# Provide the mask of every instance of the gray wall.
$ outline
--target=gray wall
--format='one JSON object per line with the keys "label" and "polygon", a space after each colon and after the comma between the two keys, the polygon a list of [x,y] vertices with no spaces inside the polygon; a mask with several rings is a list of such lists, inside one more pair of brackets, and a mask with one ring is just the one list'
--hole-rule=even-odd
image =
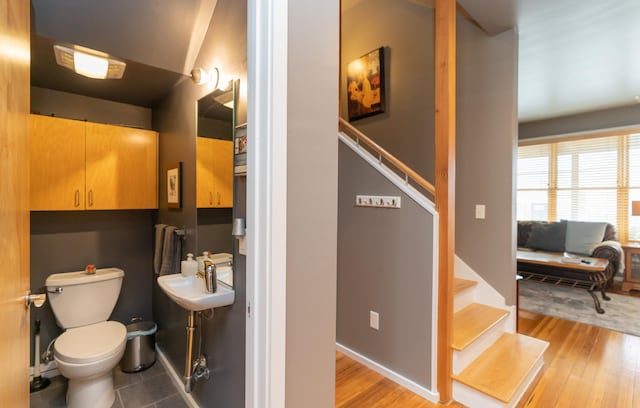
{"label": "gray wall", "polygon": [[342,14],[342,41],[341,116],[347,119],[346,68],[349,62],[381,46],[385,46],[386,92],[386,112],[351,123],[393,155],[400,159],[428,180],[434,181],[434,44],[433,9],[408,1],[369,0],[360,2]]}
{"label": "gray wall", "polygon": [[128,104],[104,100],[45,88],[31,87],[31,112],[46,116],[51,115],[64,118],[118,125],[147,129],[151,129],[151,110],[147,108]]}
{"label": "gray wall", "polygon": [[198,220],[197,229],[197,240],[198,244],[197,255],[200,255],[204,251],[208,251],[212,253],[223,252],[231,253],[233,249],[233,245],[235,240],[231,235],[232,226],[231,222],[232,218],[232,209],[224,208],[203,208],[197,210],[197,216]]}
{"label": "gray wall", "polygon": [[[339,151],[338,258],[337,342],[402,375],[427,388],[432,389],[431,367],[432,313],[434,305],[432,297],[433,283],[433,236],[434,216],[421,207],[345,145],[340,143]],[[390,209],[355,207],[354,201],[357,194],[401,196],[402,209]],[[378,312],[380,317],[380,331],[369,328],[369,311]]]}
{"label": "gray wall", "polygon": [[[98,268],[109,267],[117,267],[123,269],[125,273],[121,292],[111,319],[127,324],[132,317],[138,316],[149,321],[152,317],[151,305],[152,247],[153,211],[149,210],[134,211],[31,212],[31,290],[35,293],[45,293],[45,280],[50,274],[83,270],[87,264],[95,264]],[[63,331],[57,327],[50,305],[47,301],[41,309],[32,308],[32,329],[36,316],[41,319],[41,352],[51,340]],[[32,348],[30,355],[33,363],[33,336],[31,336]]]}
{"label": "gray wall", "polygon": [[584,132],[607,129],[626,126],[637,126],[640,122],[640,105],[634,103],[634,105],[608,109],[599,111],[583,113],[548,119],[521,123],[519,126],[519,139],[526,139],[538,137],[560,135],[577,132]]}
{"label": "gray wall", "polygon": [[[186,77],[153,112],[153,125],[160,133],[160,208],[158,212],[158,222],[187,227],[187,233],[182,253],[195,252],[200,238],[197,234],[198,215],[195,203],[195,163],[196,101],[210,91],[204,86],[198,86]],[[236,293],[234,305],[216,309],[213,320],[205,320],[203,351],[208,355],[211,378],[207,381],[201,381],[194,386],[192,396],[202,407],[244,407],[245,325],[244,305],[245,301],[245,263],[235,255],[234,280]],[[246,86],[246,22],[247,10],[245,1],[219,0],[197,61],[196,65],[205,69],[217,66],[225,73],[235,78],[240,78],[241,86]],[[187,312],[172,302],[154,282],[153,287],[153,314],[159,325],[157,340],[179,375],[183,375],[186,346],[185,328],[187,321]],[[164,174],[166,165],[178,161],[183,162],[183,174],[182,209],[166,209],[166,189]],[[246,99],[241,91],[239,121],[246,121]]]}
{"label": "gray wall", "polygon": [[[31,290],[35,293],[43,292],[46,277],[53,273],[83,270],[87,264],[94,263],[99,267],[121,267],[126,272],[121,293],[111,319],[126,323],[135,315],[151,320],[151,287],[153,210],[138,211],[31,212]],[[31,111],[46,115],[105,123],[150,128],[150,109],[41,88],[31,87]],[[31,313],[31,328],[37,315],[41,320],[41,343],[43,348],[62,331],[57,326],[48,302],[41,308]],[[31,335],[31,361],[33,365],[33,335]]]}
{"label": "gray wall", "polygon": [[[457,110],[456,193],[456,254],[504,296],[508,304],[515,304],[515,296],[515,156],[517,141],[517,73],[518,37],[513,29],[491,38],[466,20],[458,18]],[[486,220],[475,220],[475,204],[486,204]]]}
{"label": "gray wall", "polygon": [[[505,297],[508,303],[515,303],[515,283],[512,278],[515,270],[515,190],[513,177],[517,132],[517,34],[511,30],[491,38],[463,18],[458,18],[458,91],[456,171],[456,253]],[[387,76],[387,112],[352,123],[398,158],[429,180],[433,181],[434,145],[434,109],[433,10],[404,0],[390,4],[381,0],[372,0],[358,3],[343,14],[342,69],[344,73],[349,61],[381,45],[385,45]],[[474,220],[475,204],[486,204],[486,220]],[[346,118],[346,95],[341,94],[342,114]],[[342,77],[342,90],[346,86]]]}
{"label": "gray wall", "polygon": [[324,1],[288,1],[288,22],[287,189],[286,354],[285,403],[287,408],[324,408],[334,406],[335,369],[337,191],[337,124],[338,102],[336,97],[339,59],[339,0]]}
{"label": "gray wall", "polygon": [[231,121],[227,121],[215,119],[208,118],[200,116],[198,118],[198,126],[197,135],[201,137],[208,137],[217,139],[230,140],[233,138],[233,125]]}

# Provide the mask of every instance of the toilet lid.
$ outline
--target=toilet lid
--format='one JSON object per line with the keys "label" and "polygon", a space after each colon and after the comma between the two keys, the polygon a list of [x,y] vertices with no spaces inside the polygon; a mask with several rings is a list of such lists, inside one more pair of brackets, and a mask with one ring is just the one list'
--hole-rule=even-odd
{"label": "toilet lid", "polygon": [[95,324],[69,329],[59,336],[55,342],[55,352],[57,357],[67,362],[74,363],[81,363],[102,360],[119,351],[123,348],[126,341],[126,328],[123,324],[113,321],[108,321]]}

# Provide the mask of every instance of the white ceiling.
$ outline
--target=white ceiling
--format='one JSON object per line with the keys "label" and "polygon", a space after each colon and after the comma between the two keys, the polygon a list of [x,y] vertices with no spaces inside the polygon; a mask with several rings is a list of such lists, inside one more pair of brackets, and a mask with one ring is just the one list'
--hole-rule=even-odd
{"label": "white ceiling", "polygon": [[[519,33],[519,75],[518,97],[519,122],[525,122],[636,104],[636,95],[640,100],[640,0],[456,0],[491,36],[515,26]],[[343,10],[363,0],[342,0]],[[407,0],[430,5],[434,2],[427,0]]]}
{"label": "white ceiling", "polygon": [[107,1],[95,0],[31,0],[37,34],[55,41],[78,45],[108,53],[116,57],[131,60],[151,66],[175,72],[188,74],[192,68],[203,40],[218,0],[111,0]]}
{"label": "white ceiling", "polygon": [[516,15],[519,33],[519,121],[523,122],[620,106],[636,104],[635,96],[640,94],[640,0],[516,0]]}
{"label": "white ceiling", "polygon": [[[457,0],[489,33],[494,34],[517,24],[519,35],[519,121],[524,122],[620,106],[636,104],[635,96],[640,96],[640,0]],[[116,56],[177,73],[189,73],[218,0],[136,0],[113,0],[106,2],[95,0],[32,0],[37,34],[50,39],[75,43],[108,52]],[[342,0],[343,9],[364,0]],[[433,0],[406,0],[431,7]]]}
{"label": "white ceiling", "polygon": [[[176,83],[188,75],[193,67],[215,11],[218,0],[57,0],[31,0],[31,86],[56,90],[142,106],[151,107],[165,96]],[[123,79],[102,81],[86,78],[56,64],[53,49],[54,43],[68,46],[79,45],[107,53],[127,64]]]}

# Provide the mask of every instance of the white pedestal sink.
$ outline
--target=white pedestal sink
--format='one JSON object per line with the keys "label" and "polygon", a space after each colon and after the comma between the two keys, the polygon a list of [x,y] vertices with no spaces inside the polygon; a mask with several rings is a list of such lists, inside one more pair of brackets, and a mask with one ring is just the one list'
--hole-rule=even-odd
{"label": "white pedestal sink", "polygon": [[161,275],[157,280],[160,287],[174,302],[189,311],[200,311],[230,305],[234,302],[235,296],[235,291],[231,288],[222,282],[218,281],[216,293],[210,293],[206,292],[204,279],[195,276],[190,276],[186,277],[181,274]]}
{"label": "white pedestal sink", "polygon": [[191,392],[193,384],[201,378],[208,379],[209,375],[206,356],[202,355],[197,357],[196,361],[192,364],[193,350],[193,336],[196,329],[196,313],[200,316],[204,310],[230,305],[235,301],[235,291],[223,282],[217,281],[217,291],[212,293],[206,292],[204,279],[196,275],[186,277],[181,274],[159,276],[157,280],[162,290],[177,304],[189,311],[187,330],[187,347],[186,351],[184,385],[187,393]]}

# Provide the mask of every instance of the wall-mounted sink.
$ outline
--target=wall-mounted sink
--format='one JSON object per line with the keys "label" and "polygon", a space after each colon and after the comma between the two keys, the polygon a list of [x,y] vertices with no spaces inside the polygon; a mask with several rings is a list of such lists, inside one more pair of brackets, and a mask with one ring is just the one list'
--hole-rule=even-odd
{"label": "wall-mounted sink", "polygon": [[166,294],[175,302],[182,307],[190,311],[200,311],[208,309],[230,305],[234,302],[235,296],[235,291],[225,284],[219,281],[217,286],[217,290],[214,294],[206,292],[204,279],[194,276],[185,277],[180,274],[173,274],[161,276],[157,280],[159,285]]}

